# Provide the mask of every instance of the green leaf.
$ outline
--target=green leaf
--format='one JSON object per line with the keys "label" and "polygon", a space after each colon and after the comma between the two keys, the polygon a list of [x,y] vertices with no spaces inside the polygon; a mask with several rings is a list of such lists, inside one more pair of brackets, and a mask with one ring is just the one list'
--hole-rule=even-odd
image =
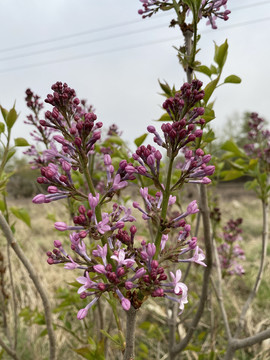
{"label": "green leaf", "polygon": [[6,163],[13,157],[16,152],[16,150],[14,149],[10,149],[8,152],[7,156]]}
{"label": "green leaf", "polygon": [[258,183],[257,179],[252,180],[254,181],[249,181],[244,184],[244,188],[247,190],[253,190],[257,188],[258,184]]}
{"label": "green leaf", "polygon": [[215,114],[214,110],[210,109],[212,108],[206,107],[205,106],[205,111],[203,116],[202,117],[205,121],[207,123],[214,119],[215,119]]}
{"label": "green leaf", "polygon": [[6,119],[6,123],[8,128],[11,129],[16,121],[18,117],[18,115],[15,109],[16,108],[12,108],[8,113]]}
{"label": "green leaf", "polygon": [[172,95],[172,91],[170,87],[166,81],[164,84],[162,83],[158,80],[159,84],[161,88],[168,97],[171,97]]}
{"label": "green leaf", "polygon": [[219,46],[215,44],[215,54],[214,59],[217,64],[218,64],[220,73],[226,61],[227,56],[228,52],[228,47],[227,38],[223,44]]}
{"label": "green leaf", "polygon": [[218,73],[217,68],[213,65],[211,65],[210,68],[212,74],[217,74]]}
{"label": "green leaf", "polygon": [[107,140],[108,142],[118,144],[116,145],[121,145],[125,142],[118,136],[110,136]]}
{"label": "green leaf", "polygon": [[84,348],[75,349],[71,349],[75,352],[80,355],[84,358],[89,360],[92,359],[93,359],[92,354],[92,353],[88,347],[82,347]]}
{"label": "green leaf", "polygon": [[24,222],[27,226],[31,228],[31,220],[28,212],[24,209],[23,208],[11,207],[10,210],[13,214],[16,217]]}
{"label": "green leaf", "polygon": [[235,75],[231,75],[227,77],[226,77],[224,81],[224,83],[241,83],[242,79],[241,81],[241,78]]}
{"label": "green leaf", "polygon": [[164,113],[160,118],[161,119],[155,120],[157,121],[166,122],[164,121],[168,122],[166,121],[172,121],[172,120],[169,115],[168,113]]}
{"label": "green leaf", "polygon": [[0,211],[4,212],[6,209],[5,203],[4,200],[0,199]]}
{"label": "green leaf", "polygon": [[102,329],[99,331],[106,337],[116,344],[119,345],[119,340],[117,335],[115,338],[112,336],[106,331]]}
{"label": "green leaf", "polygon": [[245,153],[242,152],[239,148],[232,140],[227,140],[221,147],[221,149],[224,150],[231,152],[235,155],[241,157],[246,157]]}
{"label": "green leaf", "polygon": [[221,174],[222,180],[227,181],[233,180],[238,178],[244,175],[242,171],[234,170],[228,170],[230,171],[225,171],[221,172]]}
{"label": "green leaf", "polygon": [[138,147],[143,143],[148,135],[148,133],[146,133],[142,135],[134,140],[135,145]]}
{"label": "green leaf", "polygon": [[217,86],[219,79],[219,77],[216,78],[216,79],[207,84],[204,90],[205,94],[204,99],[203,99],[206,105],[211,96]]}
{"label": "green leaf", "polygon": [[214,131],[211,128],[206,134],[204,131],[202,138],[203,142],[209,143],[216,139]]}
{"label": "green leaf", "polygon": [[1,106],[0,105],[1,112],[4,120],[6,121],[6,119],[8,112],[6,109]]}
{"label": "green leaf", "polygon": [[26,139],[22,138],[18,138],[14,139],[15,146],[19,146],[17,147],[24,146],[30,146],[30,145]]}
{"label": "green leaf", "polygon": [[257,166],[259,160],[257,159],[252,159],[249,161],[248,168],[250,170],[255,170]]}
{"label": "green leaf", "polygon": [[196,71],[200,72],[210,77],[211,77],[212,73],[211,69],[209,67],[202,65],[197,67],[196,66],[195,71]]}
{"label": "green leaf", "polygon": [[4,132],[5,130],[5,124],[2,122],[0,122],[0,134]]}

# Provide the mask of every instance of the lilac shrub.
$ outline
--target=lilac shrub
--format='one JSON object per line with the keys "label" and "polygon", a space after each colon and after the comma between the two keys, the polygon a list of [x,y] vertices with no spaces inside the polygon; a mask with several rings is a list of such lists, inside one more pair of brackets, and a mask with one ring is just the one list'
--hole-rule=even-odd
{"label": "lilac shrub", "polygon": [[[47,194],[39,194],[32,199],[35,204],[48,203],[66,198],[74,200],[77,208],[73,217],[73,225],[60,221],[55,223],[55,228],[59,231],[71,231],[69,236],[71,253],[61,241],[55,240],[53,250],[47,252],[48,264],[63,264],[66,270],[81,270],[83,274],[76,279],[81,286],[77,292],[82,299],[89,298],[89,304],[78,311],[78,320],[85,318],[89,309],[96,303],[103,294],[113,293],[118,299],[123,309],[127,311],[132,307],[138,309],[148,296],[165,298],[178,303],[180,315],[188,299],[188,286],[181,282],[181,270],[172,271],[172,265],[184,262],[192,262],[204,266],[205,257],[197,242],[197,237],[190,237],[191,227],[187,222],[189,216],[199,211],[196,200],[192,201],[185,211],[173,218],[168,216],[176,200],[173,192],[182,188],[184,183],[199,183],[206,184],[212,181],[207,177],[213,174],[215,168],[208,164],[212,157],[196,146],[196,139],[200,139],[203,133],[204,120],[199,117],[205,112],[198,104],[205,94],[201,89],[202,83],[194,79],[191,84],[185,83],[175,96],[166,100],[162,106],[172,118],[172,123],[164,123],[160,133],[150,124],[147,129],[152,134],[159,149],[151,145],[140,145],[131,158],[121,160],[116,166],[112,164],[112,156],[107,153],[99,155],[103,157],[103,179],[104,187],[102,193],[95,188],[96,181],[89,171],[89,155],[95,153],[97,144],[101,136],[102,123],[97,120],[97,116],[92,112],[81,111],[80,102],[73,89],[59,82],[52,86],[53,94],[49,94],[45,101],[53,106],[52,111],[46,111],[46,120],[40,120],[40,124],[45,130],[54,128],[53,140],[46,154],[51,153],[51,162],[40,168],[41,176],[36,180],[41,184],[47,185]],[[146,178],[150,185],[139,189],[145,207],[138,201],[133,202],[133,210],[124,206],[121,201],[111,202],[114,196],[139,177]],[[139,228],[137,217],[142,216],[142,220],[153,227],[155,242],[148,239],[137,240],[136,235]],[[181,175],[175,183],[171,184],[171,176],[174,160],[183,149],[185,158],[181,168]],[[166,177],[160,171],[160,164],[163,159],[162,148],[166,149],[169,169]],[[84,176],[85,184],[81,189],[74,182],[74,176],[78,172]],[[156,190],[154,197],[148,193],[154,191],[153,186]]]}
{"label": "lilac shrub", "polygon": [[[226,21],[230,18],[227,16],[231,13],[230,10],[227,10],[227,0],[203,0],[201,2],[198,15],[199,15],[199,19],[204,18],[208,18],[207,25],[210,24],[213,29],[217,29],[216,21],[218,18],[222,19]],[[169,10],[175,6],[175,1],[163,0],[160,1],[156,0],[140,0],[142,4],[142,8],[138,12],[143,18],[150,17],[156,13],[160,10],[165,11]],[[185,13],[189,12],[189,1],[180,1],[179,3],[182,8],[182,12]]]}
{"label": "lilac shrub", "polygon": [[249,143],[244,146],[244,150],[248,156],[254,159],[259,159],[261,164],[264,164],[264,169],[267,173],[270,168],[269,166],[270,162],[270,131],[266,127],[266,122],[263,118],[259,117],[258,113],[253,112],[250,116],[250,120],[248,122],[249,129],[248,135],[248,139]]}
{"label": "lilac shrub", "polygon": [[217,249],[220,261],[222,272],[223,277],[230,275],[243,275],[245,272],[242,266],[238,261],[241,260],[245,260],[244,250],[240,247],[239,243],[242,239],[241,232],[242,234],[242,229],[239,227],[242,223],[242,218],[235,219],[237,220],[230,219],[224,227],[223,229],[223,233],[221,237],[223,241],[218,247]]}

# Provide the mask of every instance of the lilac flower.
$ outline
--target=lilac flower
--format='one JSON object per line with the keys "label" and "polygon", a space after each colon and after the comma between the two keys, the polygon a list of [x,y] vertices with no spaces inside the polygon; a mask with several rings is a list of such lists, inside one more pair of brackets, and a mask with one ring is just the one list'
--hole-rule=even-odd
{"label": "lilac flower", "polygon": [[117,290],[116,288],[116,292],[121,302],[122,308],[127,311],[129,310],[131,305],[129,300],[123,296],[123,295],[118,288]]}
{"label": "lilac flower", "polygon": [[99,202],[99,196],[100,196],[98,192],[96,196],[92,195],[94,194],[89,193],[88,198],[89,204],[92,210],[95,211],[95,209]]}
{"label": "lilac flower", "polygon": [[74,270],[74,269],[79,267],[79,263],[78,265],[77,263],[73,261],[73,259],[69,256],[70,261],[71,261],[70,263],[66,263],[64,266],[64,268],[70,270]]}
{"label": "lilac flower", "polygon": [[182,262],[194,262],[198,264],[206,267],[207,266],[203,261],[205,258],[205,256],[203,252],[199,247],[200,246],[196,246],[194,256],[188,259],[180,259],[177,261]]}
{"label": "lilac flower", "polygon": [[184,294],[184,297],[187,293],[187,286],[183,283],[179,282],[181,278],[182,274],[181,270],[178,269],[175,276],[172,271],[171,273],[170,271],[170,275],[172,279],[172,284],[174,287],[174,292],[176,295],[183,294]]}
{"label": "lilac flower", "polygon": [[99,273],[106,275],[107,273],[106,269],[105,269],[104,265],[100,264],[96,265],[93,266],[93,267],[96,272]]}
{"label": "lilac flower", "polygon": [[83,284],[84,285],[80,287],[77,292],[80,294],[90,288],[94,288],[96,287],[96,283],[91,280],[89,276],[89,274],[86,270],[86,277],[84,276],[79,277],[75,280],[81,284]]}
{"label": "lilac flower", "polygon": [[112,189],[115,191],[119,190],[127,186],[128,184],[128,182],[126,181],[121,181],[121,178],[120,174],[117,174],[114,179]]}
{"label": "lilac flower", "polygon": [[78,319],[81,320],[86,317],[89,309],[98,301],[99,297],[96,296],[85,308],[79,310],[77,316]]}
{"label": "lilac flower", "polygon": [[107,213],[103,213],[102,216],[102,221],[100,221],[97,225],[97,229],[99,232],[99,233],[103,235],[106,232],[111,230],[111,227],[108,225],[109,221],[109,217]]}
{"label": "lilac flower", "polygon": [[166,243],[168,239],[168,235],[163,234],[161,240],[161,246],[160,244],[161,251],[163,251],[165,247]]}
{"label": "lilac flower", "polygon": [[103,248],[99,245],[97,245],[97,250],[93,250],[92,252],[93,256],[100,257],[101,257],[104,264],[106,267],[107,263],[106,257],[107,255],[107,244],[105,244]]}
{"label": "lilac flower", "polygon": [[130,258],[126,259],[125,258],[125,251],[122,249],[120,249],[117,253],[117,254],[111,256],[111,258],[117,261],[119,267],[123,265],[129,267],[131,267],[135,262],[136,261]]}

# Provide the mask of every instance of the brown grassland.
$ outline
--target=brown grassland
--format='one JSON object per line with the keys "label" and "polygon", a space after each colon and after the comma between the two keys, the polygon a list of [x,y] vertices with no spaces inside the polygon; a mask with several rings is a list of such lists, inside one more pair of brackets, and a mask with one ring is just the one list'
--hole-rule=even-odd
{"label": "brown grassland", "polygon": [[[243,217],[243,240],[241,244],[246,254],[246,260],[243,264],[246,274],[242,277],[232,277],[225,282],[224,293],[226,307],[228,311],[229,321],[233,324],[252,286],[257,272],[261,249],[262,211],[260,202],[253,193],[244,190],[241,183],[220,184],[216,191],[218,195],[218,202],[222,212],[222,223],[224,224],[231,218]],[[27,227],[23,222],[13,219],[16,223],[16,230],[15,237],[29,258],[40,277],[44,286],[48,291],[53,308],[57,307],[59,300],[56,295],[58,286],[68,291],[72,288],[68,283],[74,281],[79,274],[74,271],[67,271],[61,266],[49,266],[46,261],[46,251],[53,249],[53,240],[59,239],[59,233],[53,227],[54,220],[71,223],[63,201],[44,205],[35,205],[31,203],[31,199],[20,198],[16,199],[8,199],[9,206],[14,206],[26,208],[31,216],[31,228]],[[247,315],[247,324],[246,335],[252,335],[270,325],[270,298],[269,265],[270,246],[268,246],[268,258],[264,272],[264,277],[257,297]],[[39,336],[44,327],[34,324],[27,325],[20,316],[18,343],[19,350],[24,354],[22,359],[46,359],[47,350],[47,338]],[[42,310],[41,302],[27,274],[18,261],[14,254],[12,254],[12,265],[16,296],[16,301],[19,313],[25,308]],[[56,332],[58,349],[58,359],[70,360],[82,358],[70,349],[80,347],[79,340],[66,331],[60,329],[61,324],[58,320],[59,327]],[[259,345],[236,353],[237,359],[270,359],[270,342],[266,341]],[[157,306],[151,301],[144,309],[148,308],[152,315],[151,321],[165,327],[165,311],[164,304],[159,301]],[[216,322],[213,332],[218,331],[221,320],[219,309],[211,297],[206,313]],[[198,359],[197,353],[191,350],[180,356],[179,359]],[[5,253],[5,239],[0,235],[1,252]],[[80,338],[80,324],[75,326],[77,338]],[[150,339],[148,345],[155,348],[155,339]],[[6,280],[6,290],[10,295],[10,283]],[[185,330],[179,326],[180,337]],[[202,325],[207,330],[209,326],[202,321]],[[79,322],[74,311],[74,322]],[[54,315],[55,319],[59,316],[61,312]],[[10,311],[12,308],[11,300],[9,301]],[[2,359],[9,359],[5,354]],[[141,316],[139,322],[145,319]],[[189,312],[189,303],[186,308]],[[76,297],[79,305],[80,299]],[[96,321],[94,314],[92,320]],[[202,242],[201,236],[198,241]],[[192,192],[189,196],[193,196]]]}

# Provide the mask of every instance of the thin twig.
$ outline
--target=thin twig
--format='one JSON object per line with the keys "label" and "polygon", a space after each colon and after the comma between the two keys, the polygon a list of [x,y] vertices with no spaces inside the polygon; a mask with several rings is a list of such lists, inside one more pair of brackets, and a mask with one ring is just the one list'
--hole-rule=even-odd
{"label": "thin twig", "polygon": [[224,305],[222,287],[222,281],[221,266],[220,261],[217,250],[216,244],[214,238],[213,241],[213,247],[215,259],[216,266],[217,282],[217,287],[211,275],[211,282],[216,295],[217,300],[220,307],[225,328],[228,340],[232,339],[231,338],[231,332],[228,319],[226,310]]}
{"label": "thin twig", "polygon": [[261,342],[266,339],[270,338],[270,328],[268,329],[263,331],[257,334],[250,337],[244,338],[246,339],[231,339],[231,341],[229,341],[229,347],[228,345],[227,351],[225,355],[224,360],[232,360],[235,352],[237,350],[254,345]]}
{"label": "thin twig", "polygon": [[12,350],[8,345],[7,346],[1,337],[0,338],[0,346],[15,360],[19,360],[18,355],[17,357],[16,351]]}
{"label": "thin twig", "polygon": [[247,299],[242,309],[241,314],[239,320],[238,327],[235,334],[235,337],[237,337],[242,327],[243,327],[245,316],[250,306],[258,291],[259,287],[260,286],[263,274],[263,271],[265,264],[267,250],[268,236],[268,202],[266,201],[262,201],[263,219],[262,245],[262,248],[260,265],[254,286]]}
{"label": "thin twig", "polygon": [[195,331],[203,313],[208,294],[208,290],[209,278],[211,273],[212,267],[212,257],[211,234],[209,212],[207,197],[207,193],[205,185],[201,185],[200,190],[201,201],[200,202],[200,211],[202,215],[202,219],[204,227],[204,237],[206,258],[206,262],[207,266],[205,269],[204,274],[201,294],[197,312],[190,326],[184,339],[172,349],[172,353],[176,354],[183,350],[188,344],[194,332]]}
{"label": "thin twig", "polygon": [[14,338],[13,343],[14,341],[14,350],[16,350],[17,346],[17,339],[18,325],[17,306],[16,299],[16,295],[13,278],[12,267],[11,262],[10,245],[11,244],[7,243],[7,256],[9,275],[10,279],[10,283],[12,295],[13,314],[14,322],[14,329],[13,334]]}
{"label": "thin twig", "polygon": [[5,299],[3,294],[1,290],[0,292],[0,307],[2,315],[3,329],[4,332],[9,342],[11,343],[11,339],[8,325],[7,324],[6,308]]}
{"label": "thin twig", "polygon": [[29,275],[33,282],[40,296],[43,303],[45,317],[49,339],[50,349],[50,360],[56,360],[56,347],[53,327],[52,323],[51,310],[49,301],[46,293],[30,262],[15,239],[10,228],[0,210],[0,225],[5,236],[9,244],[13,249],[19,259],[27,270]]}
{"label": "thin twig", "polygon": [[126,313],[127,317],[126,326],[126,345],[123,360],[134,360],[135,358],[135,335],[136,319],[137,311],[132,305],[129,310]]}

